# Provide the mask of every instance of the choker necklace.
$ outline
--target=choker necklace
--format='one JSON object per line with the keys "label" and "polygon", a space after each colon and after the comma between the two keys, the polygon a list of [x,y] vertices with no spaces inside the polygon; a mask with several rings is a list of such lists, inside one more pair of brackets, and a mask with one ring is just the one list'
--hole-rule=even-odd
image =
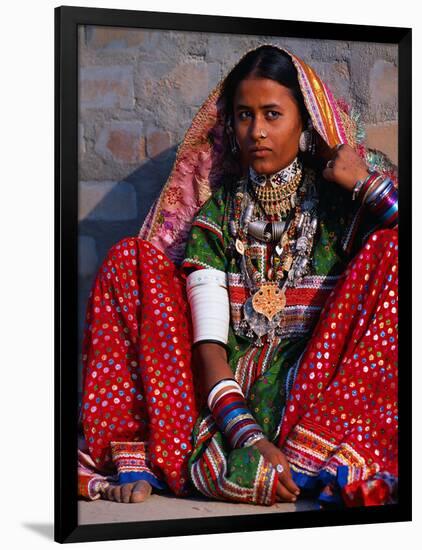
{"label": "choker necklace", "polygon": [[[249,179],[255,200],[259,203],[266,214],[271,216],[277,214],[284,216],[290,209],[295,207],[297,202],[297,191],[302,179],[303,172],[302,171],[303,167],[301,162],[296,158],[289,166],[269,175],[258,175],[250,165],[249,168]],[[271,182],[271,187],[266,186],[266,182]]]}
{"label": "choker necklace", "polygon": [[279,187],[288,182],[292,180],[292,179],[297,173],[302,171],[302,165],[298,157],[296,157],[291,164],[286,167],[281,169],[278,171],[271,174],[259,174],[249,165],[249,176],[251,181],[259,187],[264,187],[268,181],[273,189]]}

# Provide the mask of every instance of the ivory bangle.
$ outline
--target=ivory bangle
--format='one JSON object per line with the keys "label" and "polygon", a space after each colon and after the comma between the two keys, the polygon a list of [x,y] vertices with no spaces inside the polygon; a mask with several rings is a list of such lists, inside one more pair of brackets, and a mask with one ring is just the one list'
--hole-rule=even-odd
{"label": "ivory bangle", "polygon": [[193,341],[194,343],[200,340],[212,339],[227,344],[230,318],[230,313],[229,298],[227,288],[226,274],[220,270],[212,269],[203,269],[192,272],[188,277],[186,283],[187,295],[190,306],[193,326]]}
{"label": "ivory bangle", "polygon": [[209,392],[207,400],[209,409],[212,409],[219,400],[219,398],[215,399],[215,395],[223,388],[231,388],[225,391],[220,397],[224,396],[227,391],[234,391],[240,394],[244,397],[241,389],[238,383],[234,380],[222,380]]}

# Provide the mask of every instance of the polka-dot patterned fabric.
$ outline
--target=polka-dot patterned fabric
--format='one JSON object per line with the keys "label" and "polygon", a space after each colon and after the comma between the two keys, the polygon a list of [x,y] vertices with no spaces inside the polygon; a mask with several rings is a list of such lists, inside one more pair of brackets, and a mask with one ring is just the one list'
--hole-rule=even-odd
{"label": "polka-dot patterned fabric", "polygon": [[[156,487],[167,486],[174,494],[183,495],[189,490],[187,462],[191,449],[190,437],[197,414],[196,398],[194,394],[190,364],[191,355],[190,346],[192,330],[188,303],[185,293],[185,280],[171,261],[150,243],[139,238],[125,238],[112,247],[99,270],[88,300],[83,346],[83,391],[81,420],[88,451],[98,471],[112,473],[117,469],[127,479],[143,478],[154,481]],[[128,442],[127,449],[112,442]],[[134,442],[145,442],[138,451]],[[132,464],[135,477],[130,478]]]}
{"label": "polka-dot patterned fabric", "polygon": [[341,491],[343,499],[349,506],[365,504],[383,504],[392,498],[398,475],[398,349],[397,334],[398,312],[398,231],[386,229],[374,232],[346,270],[345,275],[331,294],[299,364],[286,407],[278,444],[289,460],[295,482],[304,487],[317,487],[320,481],[322,487],[331,481],[324,494],[319,495],[321,500],[335,500],[335,490]]}
{"label": "polka-dot patterned fabric", "polygon": [[[193,488],[189,480],[188,459],[192,455],[191,438],[198,411],[199,396],[194,390],[191,367],[192,330],[184,277],[171,261],[150,243],[137,238],[127,238],[111,248],[98,273],[89,298],[83,348],[84,388],[81,416],[87,449],[79,470],[79,495],[93,499],[98,498],[98,487],[107,480],[121,482],[132,474],[150,480],[155,487],[166,486],[177,496],[187,495]],[[304,352],[291,369],[293,373],[277,444],[287,456],[295,482],[304,489],[317,490],[319,501],[345,502],[347,506],[381,504],[394,501],[398,478],[397,457],[398,414],[397,403],[397,345],[398,283],[397,230],[375,231],[351,263],[329,298]]]}

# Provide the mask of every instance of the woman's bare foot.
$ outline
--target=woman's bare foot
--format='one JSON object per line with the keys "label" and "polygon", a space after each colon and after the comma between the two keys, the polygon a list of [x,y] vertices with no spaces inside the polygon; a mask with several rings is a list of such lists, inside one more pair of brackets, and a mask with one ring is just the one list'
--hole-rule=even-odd
{"label": "woman's bare foot", "polygon": [[145,480],[139,480],[139,481],[119,485],[111,484],[102,492],[102,498],[105,499],[125,503],[137,503],[145,501],[150,495],[152,491],[152,485]]}

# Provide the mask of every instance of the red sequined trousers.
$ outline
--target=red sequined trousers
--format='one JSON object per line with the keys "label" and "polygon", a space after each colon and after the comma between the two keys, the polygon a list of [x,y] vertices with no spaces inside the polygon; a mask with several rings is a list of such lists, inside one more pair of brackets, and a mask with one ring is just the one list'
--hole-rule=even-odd
{"label": "red sequined trousers", "polygon": [[285,409],[278,445],[286,455],[293,472],[293,478],[301,487],[323,487],[319,498],[328,502],[340,499],[348,506],[375,505],[395,502],[397,498],[398,468],[398,294],[398,234],[393,228],[374,232],[353,260],[327,301],[311,339],[300,361]]}
{"label": "red sequined trousers", "polygon": [[197,409],[190,368],[191,354],[191,328],[190,313],[185,291],[185,280],[171,261],[150,243],[138,238],[125,238],[110,249],[97,274],[88,301],[83,343],[83,393],[81,409],[81,422],[86,446],[79,449],[79,495],[88,498],[95,499],[100,497],[97,481],[106,480],[120,483],[146,479],[155,487],[170,490],[177,495],[188,494],[190,485],[187,469],[187,459],[191,450],[190,435],[197,416]]}

